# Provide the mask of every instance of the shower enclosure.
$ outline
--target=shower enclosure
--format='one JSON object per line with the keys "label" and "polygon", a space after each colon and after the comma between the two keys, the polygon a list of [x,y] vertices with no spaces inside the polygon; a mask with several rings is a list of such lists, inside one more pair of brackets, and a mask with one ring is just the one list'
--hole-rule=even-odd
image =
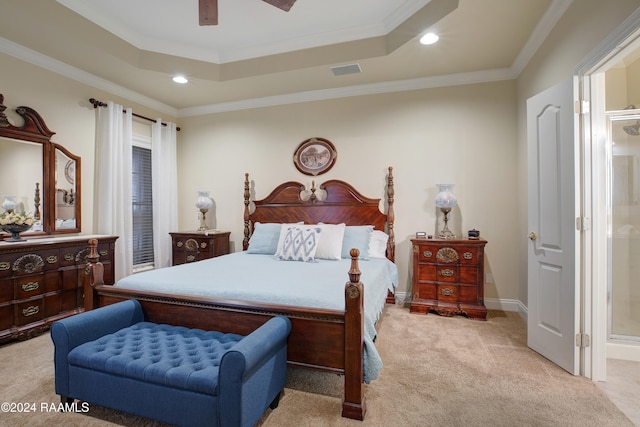
{"label": "shower enclosure", "polygon": [[608,258],[609,269],[608,298],[608,339],[609,343],[640,345],[640,110],[630,106],[623,110],[607,113],[608,131],[608,214]]}

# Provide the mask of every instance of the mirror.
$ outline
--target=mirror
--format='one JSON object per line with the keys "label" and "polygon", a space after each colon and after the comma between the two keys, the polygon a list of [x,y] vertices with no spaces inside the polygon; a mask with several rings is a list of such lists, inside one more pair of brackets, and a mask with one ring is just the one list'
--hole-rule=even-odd
{"label": "mirror", "polygon": [[56,193],[55,200],[55,229],[60,230],[77,229],[77,216],[76,212],[77,200],[76,170],[77,166],[77,158],[66,152],[60,147],[56,147],[55,152],[55,189]]}
{"label": "mirror", "polygon": [[[30,212],[34,215],[36,222],[29,232],[43,231],[40,211],[41,207],[40,193],[43,180],[42,170],[43,162],[43,145],[36,143],[0,137],[0,203],[8,196],[14,196],[20,211]],[[36,186],[38,194],[36,199]]]}
{"label": "mirror", "polygon": [[[54,133],[50,131],[41,116],[29,107],[18,107],[15,111],[25,122],[20,126],[14,126],[8,119],[5,113],[4,96],[0,93],[0,203],[8,196],[15,196],[19,211],[32,213],[36,221],[31,229],[23,234],[30,235],[80,232],[80,158],[71,153],[59,144],[50,140]],[[0,241],[9,235],[0,231]]]}

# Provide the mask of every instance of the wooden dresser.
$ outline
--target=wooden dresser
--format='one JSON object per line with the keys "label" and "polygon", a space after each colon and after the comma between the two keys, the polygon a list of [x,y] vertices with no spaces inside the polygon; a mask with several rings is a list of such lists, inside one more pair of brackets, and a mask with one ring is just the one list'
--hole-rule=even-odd
{"label": "wooden dresser", "polygon": [[229,242],[230,232],[197,232],[171,232],[172,246],[172,264],[176,265],[203,260],[227,254],[231,251]]}
{"label": "wooden dresser", "polygon": [[117,236],[74,236],[53,238],[34,238],[23,242],[9,243],[0,241],[0,342],[16,339],[25,339],[43,332],[56,320],[75,314],[83,310],[83,286],[85,278],[84,269],[89,251],[88,242],[89,238],[98,238],[99,242],[98,249],[100,260],[104,265],[104,278],[106,284],[114,284],[114,249]]}
{"label": "wooden dresser", "polygon": [[417,313],[426,313],[433,311],[441,315],[450,316],[461,314],[476,320],[486,320],[487,309],[484,305],[484,250],[487,240],[450,240],[428,239],[412,239],[413,257],[413,285],[410,312]]}

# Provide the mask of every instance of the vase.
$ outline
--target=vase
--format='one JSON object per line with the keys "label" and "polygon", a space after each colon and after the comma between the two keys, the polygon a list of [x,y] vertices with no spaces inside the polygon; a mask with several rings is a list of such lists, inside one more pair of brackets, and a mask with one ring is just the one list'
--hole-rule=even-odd
{"label": "vase", "polygon": [[5,240],[7,242],[21,242],[27,240],[20,238],[20,233],[24,232],[30,229],[32,225],[26,224],[6,224],[0,226],[2,230],[12,235],[10,238]]}
{"label": "vase", "polygon": [[444,226],[438,235],[438,238],[443,239],[454,239],[455,235],[449,230],[448,226],[449,214],[451,210],[457,203],[457,197],[452,193],[453,184],[437,184],[439,191],[435,199],[436,206],[440,209],[444,216]]}
{"label": "vase", "polygon": [[5,196],[5,199],[2,204],[2,208],[9,212],[13,211],[17,208],[18,204],[16,201],[16,196]]}

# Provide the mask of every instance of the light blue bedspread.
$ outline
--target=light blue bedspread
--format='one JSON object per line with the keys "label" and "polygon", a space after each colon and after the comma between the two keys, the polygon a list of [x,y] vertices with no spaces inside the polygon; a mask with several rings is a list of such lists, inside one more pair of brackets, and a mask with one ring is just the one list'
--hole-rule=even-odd
{"label": "light blue bedspread", "polygon": [[[245,252],[238,252],[212,259],[134,274],[118,281],[118,287],[168,293],[221,298],[296,306],[341,310],[345,310],[344,290],[347,283],[351,260],[320,260],[314,263],[278,260],[272,255],[249,254]],[[365,333],[364,378],[367,383],[377,378],[382,362],[374,344],[376,335],[375,324],[383,309],[388,290],[392,291],[398,283],[397,265],[386,259],[373,258],[359,261],[364,292],[365,317],[364,321]]]}

